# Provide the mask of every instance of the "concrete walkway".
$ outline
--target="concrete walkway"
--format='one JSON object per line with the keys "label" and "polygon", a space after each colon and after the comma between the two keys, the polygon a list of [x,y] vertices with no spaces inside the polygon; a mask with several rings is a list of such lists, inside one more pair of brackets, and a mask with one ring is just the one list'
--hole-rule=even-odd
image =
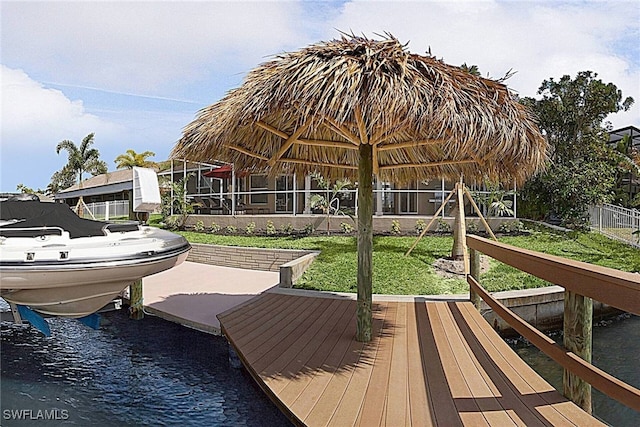
{"label": "concrete walkway", "polygon": [[220,335],[220,326],[217,315],[249,300],[261,293],[277,285],[279,281],[279,273],[209,265],[190,262],[186,262],[169,270],[143,278],[143,288],[144,308],[147,313],[203,331]]}

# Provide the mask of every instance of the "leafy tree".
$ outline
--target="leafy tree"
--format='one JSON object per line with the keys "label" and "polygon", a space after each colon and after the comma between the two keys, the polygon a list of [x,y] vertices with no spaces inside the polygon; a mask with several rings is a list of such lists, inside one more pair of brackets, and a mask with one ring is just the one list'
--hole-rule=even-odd
{"label": "leafy tree", "polygon": [[145,151],[141,153],[136,153],[136,151],[132,149],[128,149],[125,154],[121,154],[116,157],[115,161],[117,169],[131,169],[134,167],[139,167],[152,168],[156,166],[155,162],[147,160],[147,158],[155,156],[155,153],[151,151]]}
{"label": "leafy tree", "polygon": [[52,175],[51,180],[47,187],[46,192],[48,194],[55,194],[61,191],[74,185],[76,181],[75,173],[67,165],[61,169],[62,170],[57,171]]}
{"label": "leafy tree", "polygon": [[57,145],[55,153],[59,154],[61,150],[66,150],[68,154],[68,163],[61,170],[56,172],[52,177],[51,187],[60,189],[69,188],[64,186],[72,180],[80,184],[83,180],[83,174],[87,172],[93,175],[103,174],[107,172],[107,164],[100,159],[99,151],[95,148],[90,148],[94,141],[94,133],[89,133],[82,141],[79,147],[72,141],[68,140],[64,140]]}
{"label": "leafy tree", "polygon": [[539,125],[550,145],[550,161],[546,171],[531,179],[523,188],[522,197],[529,215],[540,217],[551,214],[556,214],[564,225],[578,228],[586,225],[588,218],[588,205],[606,202],[612,197],[617,169],[620,164],[620,157],[607,145],[609,124],[604,122],[609,114],[629,109],[634,100],[630,96],[623,100],[622,93],[613,83],[604,83],[591,71],[578,72],[574,80],[567,74],[557,81],[552,78],[543,82],[538,91],[542,99],[524,98],[522,102],[532,108],[539,118]]}

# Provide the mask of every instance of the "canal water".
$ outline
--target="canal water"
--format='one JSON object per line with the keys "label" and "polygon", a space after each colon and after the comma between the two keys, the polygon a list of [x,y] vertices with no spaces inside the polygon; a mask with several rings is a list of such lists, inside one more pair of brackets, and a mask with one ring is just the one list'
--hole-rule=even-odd
{"label": "canal water", "polygon": [[[231,369],[228,359],[228,347],[224,338],[201,333],[149,315],[140,321],[128,320],[125,310],[103,314],[104,324],[99,330],[91,330],[71,319],[49,319],[53,335],[47,339],[30,328],[3,322],[1,326],[0,360],[1,364],[0,426],[98,425],[103,426],[181,425],[190,426],[290,426],[289,422],[268,399],[244,369]],[[627,315],[612,321],[600,322],[594,326],[593,360],[595,365],[636,387],[640,387],[640,317]],[[619,404],[594,390],[594,414],[613,426],[640,426],[640,414]],[[510,344],[538,373],[557,388],[562,386],[562,369],[536,349],[520,340],[511,340]],[[561,337],[554,335],[555,341],[561,341]]]}
{"label": "canal water", "polygon": [[[593,335],[592,364],[635,387],[640,389],[640,364],[638,360],[640,353],[640,316],[624,315],[615,318],[594,323]],[[610,425],[618,427],[640,427],[640,412],[635,411],[609,398],[593,388],[592,395],[593,414]],[[535,347],[521,340],[507,340],[516,351],[533,369],[558,390],[562,390],[562,382],[563,370],[559,365],[542,353]],[[557,342],[562,343],[562,335],[558,332],[550,335]]]}
{"label": "canal water", "polygon": [[140,321],[128,320],[125,310],[102,314],[105,324],[98,330],[92,330],[71,319],[49,319],[53,335],[47,338],[27,327],[2,322],[0,354],[1,362],[1,426],[57,426],[61,425],[98,426],[290,426],[289,422],[258,387],[245,370],[231,368],[228,359],[228,346],[224,338],[199,332],[150,316]]}

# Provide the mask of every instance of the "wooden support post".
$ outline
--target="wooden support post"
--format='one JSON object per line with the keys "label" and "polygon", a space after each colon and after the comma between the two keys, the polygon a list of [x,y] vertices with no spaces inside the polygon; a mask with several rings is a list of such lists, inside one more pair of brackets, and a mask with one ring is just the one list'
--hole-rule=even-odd
{"label": "wooden support post", "polygon": [[466,225],[464,207],[463,188],[463,184],[458,182],[455,188],[457,197],[456,208],[456,212],[454,224],[453,237],[454,241],[451,256],[452,260],[464,260],[465,274],[468,274],[469,268],[466,240]]}
{"label": "wooden support post", "polygon": [[[443,201],[439,208],[434,214],[430,221],[425,227],[421,233],[413,244],[405,254],[407,257],[415,247],[424,236],[431,226],[435,221],[440,213],[444,208],[451,198],[455,193],[455,188],[449,194]],[[444,191],[442,194],[444,195]]]}
{"label": "wooden support post", "polygon": [[131,284],[129,288],[129,296],[130,302],[129,315],[130,319],[136,320],[140,320],[144,318],[143,303],[143,294],[142,279],[139,279]]}
{"label": "wooden support post", "polygon": [[[592,299],[567,290],[564,291],[564,333],[563,344],[566,350],[572,352],[591,364],[592,354],[592,328],[593,308]],[[565,369],[563,375],[563,394],[591,415],[592,412],[591,385],[577,376],[571,373]]]}
{"label": "wooden support post", "polygon": [[370,342],[372,334],[372,263],[373,241],[373,200],[372,181],[373,165],[372,146],[368,144],[361,144],[359,148],[358,200],[358,212],[357,216],[358,228],[357,248],[358,254],[357,277],[357,316],[356,339],[361,342]]}
{"label": "wooden support post", "polygon": [[[480,281],[481,261],[480,256],[480,252],[472,248],[469,249],[470,267],[470,275],[478,282]],[[477,310],[480,310],[481,304],[481,297],[470,287],[469,291],[470,295],[470,300],[473,304]]]}

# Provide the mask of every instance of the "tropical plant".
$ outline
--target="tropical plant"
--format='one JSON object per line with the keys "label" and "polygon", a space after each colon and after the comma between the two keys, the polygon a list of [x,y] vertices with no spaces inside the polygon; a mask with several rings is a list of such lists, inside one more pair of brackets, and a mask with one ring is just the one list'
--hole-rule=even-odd
{"label": "tropical plant", "polygon": [[28,187],[21,183],[16,186],[16,191],[18,191],[22,193],[31,194],[43,194],[44,192],[43,190],[39,189],[35,189]]}
{"label": "tropical plant", "polygon": [[352,182],[348,179],[336,180],[332,186],[330,181],[318,174],[312,174],[312,178],[317,180],[318,186],[326,190],[325,194],[315,194],[310,197],[309,202],[312,209],[319,209],[326,215],[327,233],[328,235],[330,232],[330,219],[331,215],[346,215],[352,217],[344,210],[340,210],[340,200],[345,197],[346,191],[352,187]]}
{"label": "tropical plant", "polygon": [[394,234],[399,234],[401,233],[401,229],[400,224],[398,220],[392,220],[391,227],[391,233]]}
{"label": "tropical plant", "polygon": [[202,232],[205,230],[205,226],[203,221],[202,220],[198,220],[195,225],[193,229],[197,232]]}
{"label": "tropical plant", "polygon": [[131,169],[134,167],[140,167],[151,168],[156,167],[157,164],[155,162],[147,160],[147,158],[155,156],[155,153],[151,151],[146,151],[139,153],[132,149],[128,149],[125,154],[118,155],[114,161],[117,169]]}
{"label": "tropical plant", "polygon": [[68,152],[68,162],[63,168],[52,176],[52,188],[59,187],[72,181],[76,181],[79,185],[83,180],[84,173],[90,173],[94,175],[102,174],[107,172],[107,164],[100,159],[99,151],[95,148],[91,148],[94,142],[95,133],[89,133],[82,141],[79,147],[72,140],[62,140],[56,147],[56,152],[58,155],[62,149]]}
{"label": "tropical plant", "polygon": [[420,219],[419,218],[416,222],[415,226],[415,230],[417,234],[421,234],[425,229],[427,224],[426,223],[424,220]]}
{"label": "tropical plant", "polygon": [[503,190],[499,183],[485,182],[486,192],[474,192],[473,197],[488,208],[488,212],[489,216],[514,216],[513,204],[513,200],[505,200],[505,197],[514,193],[512,192]]}
{"label": "tropical plant", "polygon": [[187,191],[184,182],[189,179],[192,174],[189,174],[178,181],[169,183],[169,185],[172,191],[164,193],[161,197],[161,212],[163,219],[174,217],[178,217],[171,221],[176,224],[173,228],[182,228],[186,222],[187,217],[194,212],[194,204],[187,197]]}

